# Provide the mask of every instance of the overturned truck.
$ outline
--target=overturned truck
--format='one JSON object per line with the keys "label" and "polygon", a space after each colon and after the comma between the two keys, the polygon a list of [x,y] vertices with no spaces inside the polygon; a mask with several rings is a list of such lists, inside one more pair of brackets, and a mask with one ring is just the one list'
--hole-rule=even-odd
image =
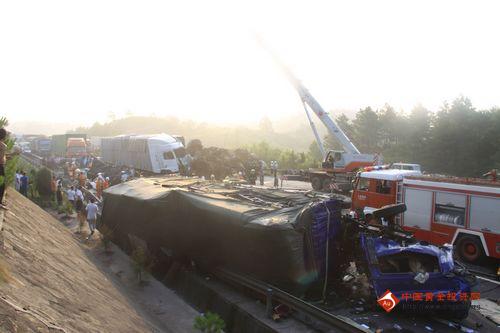
{"label": "overturned truck", "polygon": [[[342,216],[343,201],[338,198],[311,192],[262,189],[241,185],[228,187],[194,178],[168,177],[164,178],[143,178],[113,186],[104,192],[104,202],[99,229],[106,229],[120,247],[130,250],[132,238],[142,240],[151,254],[166,253],[180,260],[189,260],[206,270],[221,268],[248,275],[305,298],[324,297],[337,289],[349,290],[348,282],[363,276],[367,282],[366,294],[374,300],[381,298],[389,289],[404,306],[398,305],[401,309],[414,309],[418,300],[409,299],[404,295],[418,293],[453,295],[439,301],[439,308],[453,310],[460,317],[466,316],[471,304],[459,294],[470,293],[470,282],[464,271],[455,268],[450,250],[416,242],[410,235],[366,225],[362,222]],[[426,306],[433,312],[440,309]],[[427,307],[418,307],[420,311]]]}

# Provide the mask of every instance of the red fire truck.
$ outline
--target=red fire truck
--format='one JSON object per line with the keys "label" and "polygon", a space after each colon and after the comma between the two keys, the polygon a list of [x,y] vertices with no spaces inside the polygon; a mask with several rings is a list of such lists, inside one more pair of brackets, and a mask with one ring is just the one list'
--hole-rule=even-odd
{"label": "red fire truck", "polygon": [[352,196],[352,208],[355,213],[365,215],[369,220],[371,211],[382,206],[398,203],[405,203],[408,210],[396,217],[396,222],[405,229],[413,232],[417,238],[439,245],[449,243],[454,245],[458,255],[464,260],[471,262],[478,262],[484,257],[491,257],[500,259],[500,182],[475,179],[421,175],[418,171],[389,169],[360,172],[357,176]]}

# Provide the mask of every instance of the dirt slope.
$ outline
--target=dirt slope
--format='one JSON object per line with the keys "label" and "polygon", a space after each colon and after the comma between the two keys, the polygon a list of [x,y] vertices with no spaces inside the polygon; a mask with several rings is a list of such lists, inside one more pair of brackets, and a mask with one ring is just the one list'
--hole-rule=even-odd
{"label": "dirt slope", "polygon": [[86,253],[73,237],[67,228],[33,203],[14,191],[9,191],[7,199],[10,210],[5,213],[3,237],[4,241],[0,266],[6,266],[10,272],[10,282],[0,284],[0,332],[6,332],[141,332],[161,331],[141,317],[127,299],[88,258]]}

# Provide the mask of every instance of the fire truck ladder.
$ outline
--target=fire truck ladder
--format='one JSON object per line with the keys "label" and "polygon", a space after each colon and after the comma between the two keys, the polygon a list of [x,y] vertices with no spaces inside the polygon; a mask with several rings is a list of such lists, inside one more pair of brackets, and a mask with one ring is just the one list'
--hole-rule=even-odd
{"label": "fire truck ladder", "polygon": [[[402,203],[403,201],[403,183],[402,181],[398,181],[397,183],[396,181],[396,204]],[[402,215],[403,213],[399,214],[397,214],[395,218],[395,221],[397,225],[401,225],[402,223]]]}

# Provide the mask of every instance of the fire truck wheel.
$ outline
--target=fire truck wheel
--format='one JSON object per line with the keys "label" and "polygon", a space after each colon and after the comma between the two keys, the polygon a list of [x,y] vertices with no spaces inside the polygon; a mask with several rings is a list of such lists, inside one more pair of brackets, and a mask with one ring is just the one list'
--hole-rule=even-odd
{"label": "fire truck wheel", "polygon": [[480,261],[484,255],[484,251],[482,245],[477,237],[471,236],[463,236],[457,241],[456,245],[456,249],[459,257],[463,260],[471,263]]}
{"label": "fire truck wheel", "polygon": [[316,176],[312,178],[311,183],[312,186],[314,190],[319,191],[322,189],[322,181],[320,177],[319,177]]}

